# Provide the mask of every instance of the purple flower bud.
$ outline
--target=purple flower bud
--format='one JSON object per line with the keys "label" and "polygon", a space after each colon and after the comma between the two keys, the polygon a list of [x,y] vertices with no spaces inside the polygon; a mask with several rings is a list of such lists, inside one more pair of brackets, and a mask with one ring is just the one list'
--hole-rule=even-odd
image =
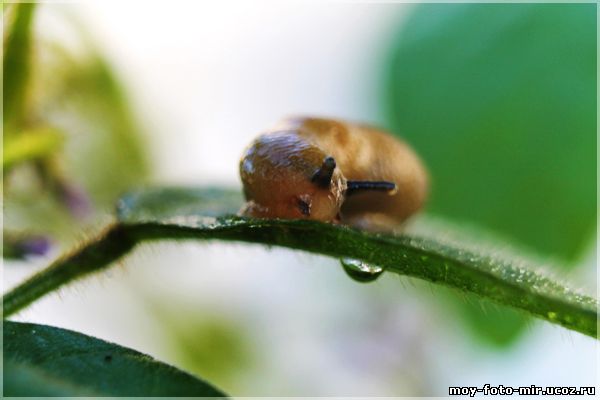
{"label": "purple flower bud", "polygon": [[77,218],[82,219],[90,215],[92,211],[91,201],[85,192],[80,188],[76,186],[68,184],[62,184],[60,192],[62,199],[72,215]]}
{"label": "purple flower bud", "polygon": [[21,233],[4,232],[3,243],[3,257],[11,259],[23,259],[29,256],[41,256],[46,254],[51,247],[51,241],[48,237],[40,235],[29,235]]}
{"label": "purple flower bud", "polygon": [[45,255],[49,250],[51,246],[51,242],[48,237],[40,236],[32,236],[23,239],[18,245],[23,255]]}

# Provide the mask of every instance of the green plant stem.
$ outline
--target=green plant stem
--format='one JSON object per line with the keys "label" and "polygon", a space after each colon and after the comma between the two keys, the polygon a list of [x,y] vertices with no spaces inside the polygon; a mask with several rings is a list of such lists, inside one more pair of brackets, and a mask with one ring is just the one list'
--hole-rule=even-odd
{"label": "green plant stem", "polygon": [[311,221],[255,220],[236,217],[211,218],[201,217],[187,217],[182,219],[163,222],[137,222],[116,224],[98,238],[71,255],[59,259],[47,269],[34,276],[5,295],[3,300],[5,317],[13,314],[47,293],[79,277],[104,268],[133,248],[135,244],[145,241],[173,239],[217,240],[250,242],[292,248],[339,258],[352,258],[383,267],[388,271],[421,279],[479,295],[500,304],[516,308],[548,321],[593,337],[597,336],[598,305],[595,299],[575,293],[541,275],[508,265],[500,265],[496,260],[483,258],[460,249],[454,249],[425,239],[403,236],[376,235],[339,226]]}
{"label": "green plant stem", "polygon": [[31,65],[32,25],[35,3],[20,3],[13,6],[15,14],[14,21],[10,27],[4,42],[3,67],[3,122],[5,139],[9,136],[13,129],[20,125],[24,116],[26,107]]}
{"label": "green plant stem", "polygon": [[108,229],[98,237],[71,254],[65,255],[54,262],[47,268],[36,274],[3,296],[3,316],[7,317],[30,304],[46,294],[70,282],[90,273],[107,267],[113,262],[132,249],[135,243],[128,239],[124,229],[117,224]]}

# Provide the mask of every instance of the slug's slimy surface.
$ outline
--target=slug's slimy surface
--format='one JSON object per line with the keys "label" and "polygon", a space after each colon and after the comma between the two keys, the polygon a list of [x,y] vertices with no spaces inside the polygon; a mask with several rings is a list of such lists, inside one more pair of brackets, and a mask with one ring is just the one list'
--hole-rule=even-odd
{"label": "slug's slimy surface", "polygon": [[421,208],[427,195],[427,174],[420,160],[408,145],[376,128],[321,118],[295,118],[286,120],[273,129],[260,135],[246,150],[240,162],[240,173],[247,202],[241,211],[242,214],[255,217],[297,219],[301,218],[325,221],[334,221],[371,230],[392,230]]}

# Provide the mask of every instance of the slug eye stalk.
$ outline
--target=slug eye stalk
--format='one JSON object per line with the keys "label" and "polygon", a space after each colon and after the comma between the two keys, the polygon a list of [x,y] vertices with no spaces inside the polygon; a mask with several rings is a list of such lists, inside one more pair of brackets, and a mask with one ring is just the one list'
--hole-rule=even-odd
{"label": "slug eye stalk", "polygon": [[321,187],[326,188],[330,185],[334,171],[336,167],[336,162],[334,158],[329,156],[324,159],[323,163],[319,169],[315,173],[312,178],[312,182],[316,184]]}
{"label": "slug eye stalk", "polygon": [[365,191],[385,191],[390,193],[388,194],[394,194],[397,190],[395,183],[386,181],[347,181],[347,186],[346,195],[350,195]]}

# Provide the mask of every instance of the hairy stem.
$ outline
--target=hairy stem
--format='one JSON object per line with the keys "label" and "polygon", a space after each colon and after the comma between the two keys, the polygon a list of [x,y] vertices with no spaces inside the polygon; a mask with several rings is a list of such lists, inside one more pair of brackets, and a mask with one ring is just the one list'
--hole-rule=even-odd
{"label": "hairy stem", "polygon": [[527,312],[537,317],[596,338],[598,309],[596,299],[576,293],[539,274],[445,245],[426,239],[404,236],[376,235],[338,226],[311,221],[255,220],[236,217],[209,218],[191,216],[162,221],[122,223],[113,226],[98,238],[71,255],[62,258],[4,296],[4,317],[9,316],[49,292],[84,275],[104,268],[133,248],[135,244],[144,241],[174,239],[217,240],[251,242],[291,248],[341,258],[354,258],[384,268],[388,271],[421,279],[475,294],[501,304]]}
{"label": "hairy stem", "polygon": [[128,252],[134,247],[135,243],[128,238],[124,228],[115,224],[99,236],[71,254],[65,255],[54,262],[47,268],[28,279],[3,296],[3,314],[5,318],[22,309],[48,293],[66,284],[92,272],[106,268],[113,262]]}

